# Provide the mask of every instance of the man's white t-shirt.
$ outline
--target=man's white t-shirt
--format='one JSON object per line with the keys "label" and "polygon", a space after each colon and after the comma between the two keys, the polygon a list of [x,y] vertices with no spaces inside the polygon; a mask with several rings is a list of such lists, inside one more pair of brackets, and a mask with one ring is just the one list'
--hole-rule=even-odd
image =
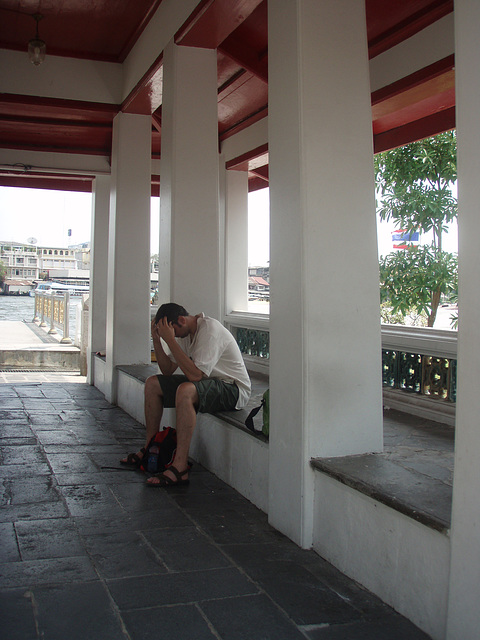
{"label": "man's white t-shirt", "polygon": [[176,338],[177,342],[185,353],[206,376],[216,378],[230,383],[235,382],[239,389],[239,396],[235,409],[240,409],[247,404],[251,391],[251,383],[239,348],[232,334],[218,320],[206,316],[202,313],[197,318],[197,330],[192,339],[189,335],[185,338]]}

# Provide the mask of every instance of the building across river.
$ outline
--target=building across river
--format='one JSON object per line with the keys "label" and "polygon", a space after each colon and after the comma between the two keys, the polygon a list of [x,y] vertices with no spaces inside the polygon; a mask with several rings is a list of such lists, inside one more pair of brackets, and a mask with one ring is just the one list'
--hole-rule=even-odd
{"label": "building across river", "polygon": [[0,241],[0,261],[3,265],[5,276],[4,282],[0,284],[1,294],[8,295],[28,295],[41,280],[47,279],[70,286],[79,287],[88,287],[90,274],[90,243],[85,243],[64,248],[45,246],[36,246],[32,242],[30,244]]}

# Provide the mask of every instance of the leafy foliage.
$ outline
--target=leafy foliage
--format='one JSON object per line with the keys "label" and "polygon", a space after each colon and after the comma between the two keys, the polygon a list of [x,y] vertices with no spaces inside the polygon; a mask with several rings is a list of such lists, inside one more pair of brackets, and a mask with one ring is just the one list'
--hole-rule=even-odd
{"label": "leafy foliage", "polygon": [[377,184],[382,198],[378,211],[382,220],[394,220],[400,227],[412,232],[420,228],[425,232],[433,231],[435,249],[441,250],[441,242],[442,232],[446,231],[446,225],[457,217],[457,204],[450,187],[456,180],[456,134],[451,131],[404,146],[395,150],[381,153],[375,157],[375,169]]}
{"label": "leafy foliage", "polygon": [[400,313],[403,317],[415,310],[418,314],[425,313],[428,319],[427,326],[433,327],[440,301],[443,295],[448,298],[456,296],[458,284],[458,263],[456,254],[445,252],[437,253],[429,246],[411,247],[405,250],[391,253],[380,259],[380,284],[381,302],[391,307],[393,313]]}
{"label": "leafy foliage", "polygon": [[457,178],[456,163],[456,137],[454,132],[447,132],[405,146],[401,148],[378,154],[375,158],[375,171],[379,195],[378,212],[382,220],[395,220],[397,227],[412,233],[420,229],[423,233],[433,231],[433,240],[430,246],[410,247],[380,258],[381,300],[391,308],[393,314],[400,314],[404,317],[410,314],[428,314],[428,326],[433,326],[442,296],[455,296],[457,289],[457,255],[442,251],[442,235],[447,229],[447,224],[457,218],[457,204],[450,188]]}
{"label": "leafy foliage", "polygon": [[381,322],[384,324],[407,324],[410,326],[416,326],[427,327],[427,317],[424,312],[418,313],[416,309],[409,310],[407,314],[404,315],[399,312],[394,312],[391,306],[386,302],[381,303]]}

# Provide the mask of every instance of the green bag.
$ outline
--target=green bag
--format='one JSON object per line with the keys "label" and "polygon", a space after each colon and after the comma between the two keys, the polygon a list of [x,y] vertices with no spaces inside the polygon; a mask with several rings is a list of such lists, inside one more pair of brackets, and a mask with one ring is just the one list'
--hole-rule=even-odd
{"label": "green bag", "polygon": [[263,407],[263,423],[261,431],[264,436],[268,438],[269,436],[269,388],[264,393],[262,397],[262,401],[259,406],[252,409],[245,421],[245,424],[248,429],[254,432],[258,431],[255,429],[253,419]]}
{"label": "green bag", "polygon": [[268,439],[269,435],[269,389],[267,389],[263,395],[262,401],[263,405],[263,423],[262,432]]}

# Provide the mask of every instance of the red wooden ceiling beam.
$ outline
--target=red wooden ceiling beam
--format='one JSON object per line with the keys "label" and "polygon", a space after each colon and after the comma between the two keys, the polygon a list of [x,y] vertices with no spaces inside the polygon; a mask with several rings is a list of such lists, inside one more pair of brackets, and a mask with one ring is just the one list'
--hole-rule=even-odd
{"label": "red wooden ceiling beam", "polygon": [[265,165],[249,171],[249,175],[250,175],[263,179],[268,185],[269,179],[269,164]]}
{"label": "red wooden ceiling beam", "polygon": [[264,0],[203,0],[175,35],[175,43],[180,45],[216,49]]}
{"label": "red wooden ceiling beam", "polygon": [[161,133],[161,111],[152,114],[152,124],[155,130],[159,133]]}
{"label": "red wooden ceiling beam", "polygon": [[118,57],[118,61],[123,63],[142,33],[161,4],[162,0],[155,0],[142,15],[139,24],[137,24],[135,30],[130,35],[128,39],[124,44]]}
{"label": "red wooden ceiling beam", "polygon": [[235,125],[220,133],[219,138],[220,142],[221,142],[241,131],[245,129],[264,118],[268,116],[268,106],[266,106],[261,108],[257,111],[246,117],[240,122],[236,123]]}
{"label": "red wooden ceiling beam", "polygon": [[455,128],[456,123],[455,118],[455,106],[445,110],[426,117],[380,134],[374,135],[374,153],[390,150],[433,135]]}
{"label": "red wooden ceiling beam", "polygon": [[111,123],[119,110],[119,106],[114,104],[100,103],[52,98],[46,98],[14,94],[1,93],[0,98],[0,116],[7,115],[29,117],[37,119],[44,118],[55,118],[59,120],[84,121],[106,123]]}
{"label": "red wooden ceiling beam", "polygon": [[258,177],[254,176],[253,177],[249,177],[248,184],[248,191],[249,193],[253,192],[257,190],[263,189],[268,187],[268,183],[267,183],[262,179]]}
{"label": "red wooden ceiling beam", "polygon": [[399,95],[408,90],[421,85],[428,81],[439,77],[453,70],[455,64],[454,55],[450,55],[397,81],[372,93],[372,107],[384,101]]}
{"label": "red wooden ceiling beam", "polygon": [[94,176],[81,176],[58,174],[43,174],[29,173],[28,175],[16,173],[17,174],[0,171],[0,186],[28,188],[45,189],[80,192],[92,192],[92,187]]}
{"label": "red wooden ceiling beam", "polygon": [[266,159],[268,163],[268,142],[262,145],[226,162],[226,169],[229,170],[247,171],[256,166],[261,166],[264,164]]}
{"label": "red wooden ceiling beam", "polygon": [[372,117],[374,134],[378,134],[404,126],[417,121],[422,121],[433,114],[450,109],[455,105],[455,84],[454,59],[452,55],[417,72],[372,94]]}
{"label": "red wooden ceiling beam", "polygon": [[244,41],[233,34],[223,42],[218,49],[238,64],[244,69],[254,74],[266,83],[268,83],[268,59],[266,51],[261,56]]}
{"label": "red wooden ceiling beam", "polygon": [[162,104],[163,82],[163,53],[161,53],[124,101],[121,106],[121,111],[127,113],[143,115],[150,115],[156,111]]}
{"label": "red wooden ceiling beam", "polygon": [[[433,0],[429,5],[419,10],[404,20],[399,22],[394,26],[368,41],[369,58],[371,59],[396,45],[414,35],[431,24],[452,12],[454,8],[454,0]],[[367,5],[367,25],[368,23],[368,3]]]}

